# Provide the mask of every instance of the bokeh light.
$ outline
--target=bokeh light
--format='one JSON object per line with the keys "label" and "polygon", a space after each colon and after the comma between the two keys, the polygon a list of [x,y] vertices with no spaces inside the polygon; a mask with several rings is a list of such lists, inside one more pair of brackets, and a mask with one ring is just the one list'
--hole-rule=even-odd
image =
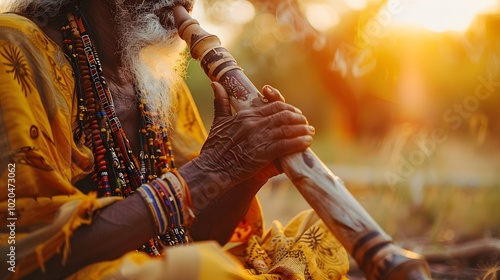
{"label": "bokeh light", "polygon": [[245,24],[249,22],[254,18],[255,14],[255,8],[249,1],[243,0],[240,1],[232,2],[228,11],[228,19],[232,22],[236,24]]}
{"label": "bokeh light", "polygon": [[309,22],[316,30],[321,31],[326,31],[339,23],[340,18],[336,11],[334,10],[332,6],[325,4],[320,4],[314,3],[312,4],[306,5],[305,10],[306,17]]}
{"label": "bokeh light", "polygon": [[367,1],[365,0],[344,0],[345,4],[347,4],[351,9],[356,10],[360,10],[364,9],[367,5]]}
{"label": "bokeh light", "polygon": [[478,14],[489,11],[496,10],[499,3],[495,0],[477,0],[473,1],[463,0],[439,0],[441,1],[426,0],[414,1],[406,0],[401,2],[401,12],[393,15],[393,19],[392,24],[398,26],[404,25],[407,26],[415,26],[422,27],[435,32],[452,31],[465,31],[470,25]]}

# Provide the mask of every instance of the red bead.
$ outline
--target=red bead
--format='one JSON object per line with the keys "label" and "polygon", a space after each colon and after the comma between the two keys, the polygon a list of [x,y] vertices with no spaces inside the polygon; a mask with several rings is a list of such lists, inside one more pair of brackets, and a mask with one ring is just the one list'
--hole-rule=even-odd
{"label": "red bead", "polygon": [[98,161],[99,162],[104,160],[105,159],[103,155],[102,154],[100,155],[96,155],[96,161]]}
{"label": "red bead", "polygon": [[106,149],[103,147],[98,147],[95,152],[96,154],[96,156],[101,156],[105,154],[106,153]]}

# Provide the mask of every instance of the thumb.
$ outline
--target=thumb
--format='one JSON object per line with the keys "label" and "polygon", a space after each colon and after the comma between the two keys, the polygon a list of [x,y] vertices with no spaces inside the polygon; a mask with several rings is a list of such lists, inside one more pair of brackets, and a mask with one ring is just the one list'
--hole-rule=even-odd
{"label": "thumb", "polygon": [[216,82],[212,82],[211,86],[214,91],[215,98],[214,101],[214,114],[215,118],[231,116],[232,114],[229,98],[228,94],[224,88],[220,83]]}

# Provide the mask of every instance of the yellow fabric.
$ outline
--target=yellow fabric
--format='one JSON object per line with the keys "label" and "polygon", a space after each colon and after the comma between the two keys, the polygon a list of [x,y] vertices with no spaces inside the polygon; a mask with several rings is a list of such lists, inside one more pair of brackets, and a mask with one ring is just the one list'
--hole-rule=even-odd
{"label": "yellow fabric", "polygon": [[[10,192],[8,187],[0,187],[0,215],[16,220],[2,219],[0,223],[0,255],[6,256],[11,246],[15,245],[16,259],[15,275],[9,272],[5,262],[0,263],[0,278],[10,278],[23,277],[58,253],[69,254],[68,241],[75,229],[84,224],[92,223],[93,212],[119,200],[115,198],[98,199],[94,196],[83,194],[72,185],[92,171],[93,157],[90,150],[72,138],[77,113],[72,69],[59,47],[52,41],[31,21],[16,15],[0,15],[0,179],[3,185],[9,179],[9,164],[15,165],[15,179]],[[227,248],[232,248],[240,261],[212,242],[196,244],[190,246],[168,249],[164,257],[155,259],[138,252],[132,252],[114,261],[94,264],[75,273],[70,279],[124,279],[136,277],[140,279],[164,279],[166,275],[180,275],[171,279],[288,279],[288,268],[302,280],[307,268],[313,279],[321,279],[325,275],[343,275],[347,270],[348,264],[345,252],[331,235],[325,232],[325,227],[311,222],[312,216],[301,216],[286,229],[276,226],[262,237],[263,222],[259,202],[254,200],[247,216],[240,224]],[[174,147],[178,156],[188,160],[196,155],[206,136],[204,129],[189,92],[185,85],[179,90],[178,117],[175,124]],[[334,249],[332,259],[324,260],[322,251],[305,250],[309,227],[304,225],[309,225],[323,234],[322,244]],[[282,256],[283,247],[276,247],[272,240],[274,235],[291,244],[288,255]],[[15,244],[9,243],[13,240],[6,225],[15,222]],[[265,250],[269,258],[255,259],[258,248]],[[15,209],[9,209],[9,202],[13,202],[15,193]],[[258,272],[271,273],[275,276],[255,275]],[[246,241],[251,246],[245,255]],[[263,270],[262,261],[268,267],[270,271]],[[298,260],[291,256],[300,251]]]}
{"label": "yellow fabric", "polygon": [[270,229],[261,237],[255,235],[251,237],[246,245],[246,249],[244,257],[250,273],[257,275],[252,279],[346,279],[346,275],[349,269],[348,257],[346,251],[313,210],[309,210],[299,214],[285,227],[275,220]]}
{"label": "yellow fabric", "polygon": [[246,243],[251,236],[256,235],[260,236],[263,234],[264,226],[263,216],[261,206],[256,196],[252,201],[248,210],[245,217],[240,222],[234,232],[229,242],[225,247],[229,249],[229,248],[237,246],[242,243]]}
{"label": "yellow fabric", "polygon": [[180,279],[187,280],[194,279],[201,280],[226,279],[230,280],[245,279],[252,279],[241,264],[233,257],[223,251],[217,243],[212,241],[208,242],[200,242],[187,246],[167,248],[163,257],[153,259],[144,253],[138,252],[132,252],[115,261],[88,266],[79,273],[67,279],[69,280],[90,279],[104,279],[108,280],[123,279],[142,279],[147,280]]}
{"label": "yellow fabric", "polygon": [[[0,181],[8,183],[9,173],[16,175],[9,192],[8,186],[0,188],[0,215],[16,220],[1,219],[0,254],[4,257],[10,250],[10,246],[15,246],[16,260],[15,275],[8,276],[21,276],[36,268],[60,250],[71,234],[81,224],[90,223],[93,211],[120,198],[99,200],[91,196],[85,196],[72,185],[91,170],[93,163],[91,152],[83,145],[73,141],[72,131],[76,113],[73,94],[74,84],[71,67],[58,47],[50,40],[32,23],[25,18],[14,15],[0,15]],[[11,233],[6,231],[6,224],[15,223],[15,239],[9,239]],[[0,276],[4,277],[8,271],[5,262],[1,262]],[[14,169],[14,173],[8,170],[9,163]],[[14,204],[15,208],[9,209],[9,202]]]}
{"label": "yellow fabric", "polygon": [[246,244],[242,244],[243,252],[234,247],[230,252],[234,255],[227,254],[215,242],[201,242],[186,246],[166,249],[164,257],[152,259],[144,253],[138,252],[132,252],[115,261],[91,265],[69,278],[73,280],[86,279],[142,279],[146,280],[165,279],[201,280],[224,279],[230,280],[241,279],[269,280],[308,279],[322,280],[329,279],[345,280],[349,268],[347,254],[345,250],[313,211],[309,210],[298,214],[285,228],[278,222],[274,222],[271,228],[261,237],[253,235]]}
{"label": "yellow fabric", "polygon": [[199,114],[195,103],[186,84],[181,82],[177,88],[175,88],[177,97],[175,120],[173,126],[173,130],[169,132],[169,136],[176,155],[176,162],[184,163],[192,159],[197,156],[208,135]]}

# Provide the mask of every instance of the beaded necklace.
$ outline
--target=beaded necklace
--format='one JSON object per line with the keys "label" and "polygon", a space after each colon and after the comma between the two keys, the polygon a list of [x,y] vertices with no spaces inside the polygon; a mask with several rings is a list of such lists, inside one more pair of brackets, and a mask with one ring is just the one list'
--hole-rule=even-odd
{"label": "beaded necklace", "polygon": [[[66,51],[71,60],[77,81],[76,89],[78,101],[78,120],[79,128],[75,135],[75,140],[79,141],[84,136],[86,146],[92,150],[95,160],[95,168],[92,177],[94,187],[99,197],[110,196],[117,196],[128,197],[138,189],[142,184],[150,183],[161,174],[175,170],[174,156],[167,134],[167,129],[159,121],[159,114],[149,111],[147,105],[137,96],[138,110],[141,122],[141,127],[138,134],[141,148],[138,159],[133,155],[131,147],[115,111],[111,93],[104,77],[98,54],[94,43],[85,27],[83,16],[76,7],[74,13],[67,13],[67,20],[63,25],[62,30]],[[141,248],[153,256],[161,255],[157,247],[170,246],[189,243],[183,223],[183,217],[177,212],[177,216],[171,218],[172,224],[182,226],[173,228],[170,232],[149,241]],[[181,204],[174,195],[171,199],[173,203]]]}

